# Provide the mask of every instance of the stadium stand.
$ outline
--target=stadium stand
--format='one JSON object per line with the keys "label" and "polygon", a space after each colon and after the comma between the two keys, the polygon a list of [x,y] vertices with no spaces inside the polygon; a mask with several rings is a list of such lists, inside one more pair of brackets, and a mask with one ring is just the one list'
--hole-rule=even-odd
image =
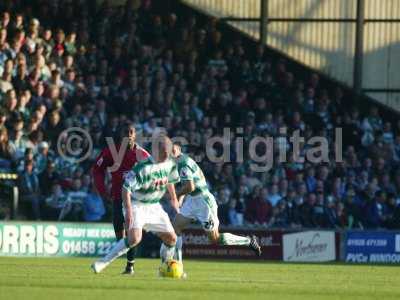
{"label": "stadium stand", "polygon": [[[104,137],[113,136],[127,119],[136,122],[138,131],[150,136],[158,127],[166,128],[170,136],[182,136],[189,140],[188,153],[202,158],[201,165],[219,204],[221,221],[224,225],[243,226],[345,228],[400,228],[400,197],[400,119],[391,122],[381,116],[380,108],[372,105],[366,112],[342,87],[332,82],[325,84],[316,73],[293,72],[292,63],[282,58],[276,59],[264,45],[250,46],[238,33],[233,40],[215,19],[202,19],[194,15],[182,19],[178,13],[157,7],[161,1],[128,1],[123,7],[114,7],[106,0],[98,7],[95,1],[0,1],[0,168],[5,172],[19,172],[22,211],[18,218],[58,220],[80,220],[95,221],[109,218],[100,199],[93,190],[88,172],[94,159],[105,144]],[[248,149],[254,136],[275,137],[274,166],[268,172],[256,172],[250,168],[251,158],[245,150],[243,162],[239,162],[237,148],[232,147],[230,151],[232,162],[212,163],[205,154],[207,140],[213,136],[220,136],[224,129],[231,129],[233,146],[242,138],[244,142],[243,149]],[[93,141],[93,151],[88,159],[78,164],[59,155],[56,142],[63,130],[71,127],[79,127],[89,131]],[[310,145],[303,143],[296,154],[288,139],[296,129],[307,139],[314,136],[326,137],[330,145],[329,161],[321,163],[296,162],[296,155],[305,153]],[[336,127],[342,127],[343,162],[335,162],[334,140]],[[10,216],[4,196],[0,196],[0,217],[7,220]],[[278,150],[287,154],[288,162],[278,163]],[[222,148],[210,149],[219,154]],[[256,149],[257,153],[265,151],[262,147]]]}

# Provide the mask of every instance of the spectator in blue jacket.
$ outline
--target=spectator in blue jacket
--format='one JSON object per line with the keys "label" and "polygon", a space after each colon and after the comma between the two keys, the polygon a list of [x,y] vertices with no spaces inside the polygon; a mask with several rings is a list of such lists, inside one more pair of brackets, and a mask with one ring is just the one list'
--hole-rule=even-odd
{"label": "spectator in blue jacket", "polygon": [[90,192],[85,199],[84,204],[84,220],[88,222],[93,222],[102,220],[103,217],[105,213],[105,209],[104,204],[102,199],[95,190],[95,189],[93,184]]}
{"label": "spectator in blue jacket", "polygon": [[382,191],[377,191],[373,200],[367,204],[366,211],[367,226],[374,229],[383,227],[385,222],[387,218],[387,214],[386,195],[387,194]]}
{"label": "spectator in blue jacket", "polygon": [[27,210],[30,212],[30,217],[35,220],[39,220],[41,216],[40,209],[40,202],[41,198],[39,180],[36,173],[34,171],[34,160],[27,160],[24,164],[24,168],[23,172],[19,176],[20,180],[20,184],[21,200],[23,204],[28,204],[28,206],[32,208]]}

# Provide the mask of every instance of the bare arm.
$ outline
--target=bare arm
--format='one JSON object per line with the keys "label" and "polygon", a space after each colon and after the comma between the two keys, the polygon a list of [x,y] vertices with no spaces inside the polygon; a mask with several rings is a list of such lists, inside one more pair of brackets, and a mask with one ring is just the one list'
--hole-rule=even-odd
{"label": "bare arm", "polygon": [[131,195],[129,191],[125,188],[122,188],[122,198],[125,208],[125,222],[128,229],[132,223],[132,210],[131,199]]}
{"label": "bare arm", "polygon": [[111,201],[111,196],[107,190],[105,184],[105,180],[106,176],[107,168],[113,164],[113,161],[107,148],[106,147],[96,159],[96,161],[91,170],[93,178],[94,186],[95,184],[96,189],[102,198]]}
{"label": "bare arm", "polygon": [[179,212],[179,202],[176,193],[174,184],[167,184],[167,187],[170,197],[171,206],[178,212]]}
{"label": "bare arm", "polygon": [[182,187],[179,189],[178,190],[176,193],[178,199],[185,195],[190,193],[194,191],[195,189],[195,185],[193,180],[186,180]]}

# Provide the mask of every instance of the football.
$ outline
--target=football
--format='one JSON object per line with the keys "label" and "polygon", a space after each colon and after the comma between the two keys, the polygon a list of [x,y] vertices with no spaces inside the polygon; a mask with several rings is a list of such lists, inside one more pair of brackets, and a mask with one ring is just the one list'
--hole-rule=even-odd
{"label": "football", "polygon": [[159,270],[160,276],[164,277],[173,278],[182,278],[183,272],[183,264],[176,260],[169,260],[161,264]]}

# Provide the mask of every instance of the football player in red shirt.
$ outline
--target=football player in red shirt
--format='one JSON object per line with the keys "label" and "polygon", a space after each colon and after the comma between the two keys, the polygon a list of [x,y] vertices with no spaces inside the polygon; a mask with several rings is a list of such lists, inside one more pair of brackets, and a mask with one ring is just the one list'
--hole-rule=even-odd
{"label": "football player in red shirt", "polygon": [[[128,123],[123,125],[120,139],[116,145],[110,145],[102,151],[96,160],[92,170],[95,185],[100,195],[105,199],[113,202],[113,226],[117,240],[123,238],[125,233],[122,200],[121,192],[125,173],[129,172],[136,163],[149,157],[150,155],[147,151],[136,144],[136,130],[133,124]],[[123,274],[134,275],[134,269],[135,249],[133,248],[127,252],[127,264]],[[106,172],[110,172],[111,176],[111,192],[107,191],[105,184],[105,180]],[[124,138],[128,138],[128,144],[125,150],[123,147],[127,144],[123,142]],[[125,151],[125,153],[121,152],[119,151]]]}

